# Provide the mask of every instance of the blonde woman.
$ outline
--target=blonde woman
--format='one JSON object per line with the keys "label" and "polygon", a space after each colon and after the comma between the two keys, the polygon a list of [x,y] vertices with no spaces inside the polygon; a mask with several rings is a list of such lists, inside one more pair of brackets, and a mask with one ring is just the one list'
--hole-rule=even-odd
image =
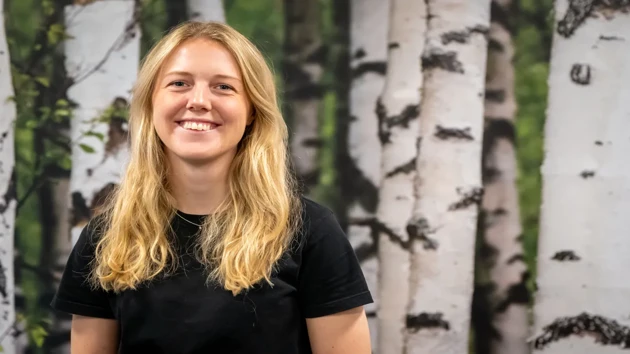
{"label": "blonde woman", "polygon": [[86,226],[72,252],[52,307],[73,314],[71,338],[72,354],[120,353],[185,354],[199,353],[340,354],[366,354],[371,352],[368,328],[363,306],[372,300],[355,255],[331,211],[298,195],[287,165],[287,130],[277,104],[273,76],[259,51],[246,38],[225,24],[192,22],[181,25],[160,41],[144,60],[133,94],[130,110],[131,157],[120,186],[101,212]]}

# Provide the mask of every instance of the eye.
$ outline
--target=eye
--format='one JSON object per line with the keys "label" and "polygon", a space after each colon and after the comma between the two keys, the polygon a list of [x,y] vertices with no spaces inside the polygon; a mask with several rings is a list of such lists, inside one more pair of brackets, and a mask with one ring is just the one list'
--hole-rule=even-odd
{"label": "eye", "polygon": [[167,86],[184,87],[186,85],[184,81],[176,80],[178,81],[174,81],[168,84],[170,85]]}
{"label": "eye", "polygon": [[216,86],[218,87],[216,88],[219,88],[221,90],[232,90],[234,89],[230,86],[226,84],[220,84]]}

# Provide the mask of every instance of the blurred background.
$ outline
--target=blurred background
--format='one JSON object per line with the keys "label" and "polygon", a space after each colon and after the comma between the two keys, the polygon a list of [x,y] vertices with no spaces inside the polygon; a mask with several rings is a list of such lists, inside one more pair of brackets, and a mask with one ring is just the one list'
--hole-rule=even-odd
{"label": "blurred background", "polygon": [[[3,6],[15,107],[15,217],[13,250],[4,250],[14,258],[14,268],[4,263],[3,270],[14,273],[15,304],[15,322],[9,314],[1,321],[5,336],[16,340],[3,339],[4,347],[16,353],[68,353],[68,318],[51,312],[49,305],[74,239],[104,195],[116,184],[125,154],[127,102],[139,60],[169,28],[189,19],[225,21],[253,41],[264,54],[276,73],[282,107],[291,130],[292,154],[308,195],[333,209],[354,243],[378,302],[368,309],[376,354],[395,336],[377,334],[390,322],[379,322],[379,314],[387,310],[386,300],[379,310],[379,300],[389,293],[379,287],[378,265],[383,255],[377,242],[388,233],[387,211],[392,212],[379,186],[385,173],[364,171],[372,164],[378,167],[383,139],[376,136],[400,127],[377,111],[377,96],[381,96],[389,116],[403,112],[395,94],[384,92],[387,75],[396,75],[388,89],[408,78],[423,77],[427,90],[451,79],[434,72],[449,66],[429,55],[409,66],[395,70],[387,61],[388,32],[395,21],[390,21],[390,4],[397,3],[397,11],[411,13],[417,6],[408,1],[362,0],[229,0],[219,1],[151,0],[121,1],[3,0]],[[487,253],[502,253],[485,240],[482,196],[464,197],[476,207],[465,219],[475,227],[467,227],[471,247],[461,263],[475,263],[475,286],[464,286],[468,318],[448,319],[437,313],[411,314],[412,309],[398,322],[413,333],[427,329],[456,331],[461,338],[441,339],[463,343],[472,353],[521,353],[528,350],[523,338],[529,337],[536,275],[537,243],[541,202],[541,170],[554,20],[553,0],[481,1],[462,10],[439,5],[442,0],[423,3],[450,18],[445,27],[461,23],[469,32],[442,36],[441,45],[462,45],[460,58],[468,81],[448,85],[452,90],[451,105],[469,104],[470,99],[457,100],[475,87],[485,91],[486,106],[499,102],[513,106],[502,113],[507,126],[487,133],[496,134],[514,145],[512,180],[517,206],[509,211],[516,215],[518,236],[508,227],[509,237],[519,236],[515,261],[524,264],[517,281],[498,292]],[[490,183],[482,157],[481,131],[491,125],[483,109],[484,97],[470,107],[471,134],[475,137],[478,160],[461,162],[477,171],[473,181]],[[400,31],[415,30],[409,37],[399,36],[400,43],[424,43],[421,30],[402,22]],[[524,344],[506,349],[491,343],[512,335]],[[414,252],[410,228],[401,228],[409,233],[398,242],[406,252]],[[523,307],[525,318],[496,308],[512,304]],[[484,84],[499,77],[499,89],[482,89]],[[424,119],[422,103],[418,94],[419,111],[412,118]],[[390,131],[393,144],[404,135]],[[362,132],[354,123],[372,127]],[[438,353],[463,353],[453,348]],[[483,153],[488,155],[491,145],[484,145]],[[9,116],[6,110],[0,113],[1,120]],[[415,189],[409,188],[406,195],[413,197]],[[416,17],[427,22],[426,13]],[[413,157],[417,151],[406,149]]]}

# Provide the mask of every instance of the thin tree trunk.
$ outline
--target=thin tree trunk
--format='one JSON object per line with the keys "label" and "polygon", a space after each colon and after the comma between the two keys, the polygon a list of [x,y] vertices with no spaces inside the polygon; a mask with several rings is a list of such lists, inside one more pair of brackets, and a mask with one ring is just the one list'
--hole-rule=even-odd
{"label": "thin tree trunk", "polygon": [[13,100],[14,92],[10,67],[10,60],[4,22],[4,7],[3,0],[0,0],[0,343],[5,353],[14,353],[16,349],[14,333],[14,326],[16,321],[15,300],[14,261],[14,232],[17,206],[15,180],[14,123],[16,119],[16,107]]}
{"label": "thin tree trunk", "polygon": [[389,13],[389,0],[352,0],[350,20],[350,60],[351,76],[349,96],[349,111],[346,149],[347,155],[340,159],[339,171],[342,182],[343,199],[346,204],[348,225],[347,234],[360,262],[367,281],[374,298],[374,303],[366,307],[373,349],[378,347],[378,322],[375,311],[379,307],[378,276],[378,246],[376,229],[372,228],[366,221],[375,218],[378,199],[378,188],[380,181],[381,146],[378,137],[378,118],[374,109],[384,86],[387,55],[387,46],[388,16],[382,16]]}
{"label": "thin tree trunk", "polygon": [[481,225],[483,236],[483,251],[480,258],[490,279],[483,289],[487,289],[486,295],[490,310],[488,319],[491,331],[483,339],[478,335],[476,341],[489,341],[490,354],[529,354],[529,346],[527,342],[529,324],[528,315],[529,292],[526,285],[529,275],[523,252],[518,191],[516,184],[515,121],[516,107],[513,57],[514,47],[507,25],[510,21],[510,7],[513,0],[493,0],[488,50],[488,61],[486,77],[484,146],[483,151],[483,172],[484,194],[482,202]]}
{"label": "thin tree trunk", "polygon": [[416,190],[418,197],[414,210],[414,215],[407,226],[413,243],[411,298],[407,323],[410,332],[407,353],[467,353],[470,316],[470,303],[473,292],[474,249],[478,208],[482,198],[481,171],[483,124],[483,98],[490,10],[490,0],[479,1],[457,0],[428,0],[429,19],[426,51],[423,58],[424,86],[421,121],[422,140],[417,163],[419,178]]}
{"label": "thin tree trunk", "polygon": [[548,109],[544,133],[545,156],[541,172],[543,183],[538,259],[536,304],[534,310],[535,336],[533,342],[536,351],[553,354],[568,353],[627,353],[630,328],[630,281],[625,272],[630,267],[628,230],[630,223],[627,213],[630,208],[630,166],[627,160],[630,143],[630,1],[579,1],[557,0],[555,4],[555,26],[550,67]]}
{"label": "thin tree trunk", "polygon": [[73,145],[72,158],[73,164],[70,186],[72,201],[72,238],[74,243],[95,209],[120,179],[123,168],[127,161],[128,152],[126,112],[130,90],[136,78],[139,60],[140,38],[134,1],[130,0],[95,1],[85,6],[73,5],[66,8],[68,33],[72,37],[66,43],[65,49],[67,74],[75,81],[68,91],[68,97],[79,106],[73,111],[72,131]]}
{"label": "thin tree trunk", "polygon": [[166,28],[170,29],[176,26],[185,21],[189,19],[188,7],[190,7],[189,2],[180,0],[165,0],[166,14],[167,15],[166,22]]}
{"label": "thin tree trunk", "polygon": [[323,72],[324,52],[320,27],[320,16],[318,0],[285,0],[285,38],[283,71],[285,75],[285,108],[292,126],[291,149],[292,157],[296,172],[307,194],[315,187],[319,179],[319,172],[318,155],[321,145],[321,140],[319,136],[319,116],[322,94],[320,82]]}
{"label": "thin tree trunk", "polygon": [[188,0],[188,15],[190,20],[199,21],[203,21],[226,22],[225,17],[225,12],[223,6],[222,0]]}
{"label": "thin tree trunk", "polygon": [[424,1],[406,0],[392,0],[390,4],[388,30],[388,49],[386,77],[382,95],[377,102],[376,110],[379,124],[378,134],[382,148],[379,197],[377,209],[378,250],[380,275],[378,281],[379,292],[378,325],[379,346],[378,354],[405,354],[406,331],[405,322],[407,305],[409,298],[410,250],[410,239],[405,226],[411,215],[414,201],[413,188],[416,176],[416,155],[419,142],[419,111],[422,85],[423,81],[420,62],[424,47],[426,31],[426,6]]}

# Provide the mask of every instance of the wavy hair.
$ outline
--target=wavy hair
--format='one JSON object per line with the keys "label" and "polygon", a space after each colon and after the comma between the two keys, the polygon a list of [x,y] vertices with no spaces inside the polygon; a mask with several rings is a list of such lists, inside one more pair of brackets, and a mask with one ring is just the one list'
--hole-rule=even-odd
{"label": "wavy hair", "polygon": [[172,241],[171,221],[175,214],[175,204],[167,182],[168,166],[163,145],[152,125],[152,95],[162,65],[172,52],[187,40],[202,38],[220,43],[231,52],[241,72],[246,92],[253,106],[254,118],[240,142],[229,172],[229,195],[219,208],[205,220],[196,249],[196,256],[208,271],[208,281],[216,281],[235,295],[264,279],[271,284],[271,275],[276,264],[290,244],[300,225],[301,204],[295,180],[290,168],[287,148],[288,132],[278,105],[273,74],[259,50],[246,38],[228,25],[217,23],[186,22],[174,29],[156,44],[143,60],[133,91],[129,115],[130,157],[122,180],[100,211],[97,224],[102,231],[97,242],[90,280],[93,285],[117,292],[135,288],[161,274],[168,274],[176,269],[178,256]]}

